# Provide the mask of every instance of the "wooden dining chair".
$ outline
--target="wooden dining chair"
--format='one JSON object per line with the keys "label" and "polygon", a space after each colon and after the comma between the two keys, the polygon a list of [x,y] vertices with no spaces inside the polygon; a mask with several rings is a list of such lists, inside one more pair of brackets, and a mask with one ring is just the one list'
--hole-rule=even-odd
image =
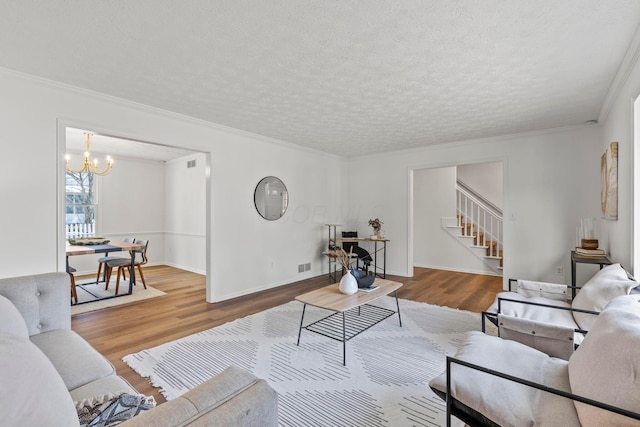
{"label": "wooden dining chair", "polygon": [[[116,259],[125,259],[121,257],[112,257],[107,255],[107,256],[99,258],[97,261],[98,261],[98,269],[96,279],[96,285],[99,284],[101,274],[103,265],[105,265],[107,261],[113,260]],[[123,241],[126,243],[134,243],[135,239],[136,238],[125,238]],[[130,263],[130,258],[127,258],[129,261]],[[105,267],[105,273],[106,271],[106,265]]]}
{"label": "wooden dining chair", "polygon": [[73,273],[77,271],[75,268],[69,266],[68,269],[67,273],[68,273],[70,277],[71,289],[71,296],[75,304],[79,303],[78,302],[78,299],[76,286],[74,274]]}
{"label": "wooden dining chair", "polygon": [[[115,294],[118,295],[120,278],[121,274],[124,276],[124,272],[125,270],[129,271],[130,280],[134,273],[135,272],[130,271],[131,267],[131,258],[114,258],[106,262],[107,276],[105,290],[108,289],[110,278],[112,274],[113,268],[117,268],[117,274]],[[137,267],[141,279],[145,290],[147,288],[146,283],[142,271],[141,266],[147,263],[148,260],[146,254],[148,246],[149,240],[142,240],[136,239],[133,243],[142,245],[142,249],[133,250],[134,255],[135,253],[134,267]],[[139,259],[137,254],[141,254]]]}

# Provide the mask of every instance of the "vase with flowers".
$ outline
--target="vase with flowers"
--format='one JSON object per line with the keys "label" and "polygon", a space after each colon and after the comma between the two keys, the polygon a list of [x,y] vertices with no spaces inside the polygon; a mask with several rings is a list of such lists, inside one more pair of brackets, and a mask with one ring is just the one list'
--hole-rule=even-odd
{"label": "vase with flowers", "polygon": [[341,265],[346,272],[340,281],[339,290],[343,293],[349,295],[355,294],[358,290],[358,286],[356,278],[351,273],[350,265],[352,254],[351,249],[348,255],[341,247],[336,253],[337,260]]}
{"label": "vase with flowers", "polygon": [[373,228],[374,235],[370,235],[372,239],[380,239],[384,238],[384,234],[380,226],[384,223],[378,218],[374,218],[376,219],[370,219],[368,224]]}

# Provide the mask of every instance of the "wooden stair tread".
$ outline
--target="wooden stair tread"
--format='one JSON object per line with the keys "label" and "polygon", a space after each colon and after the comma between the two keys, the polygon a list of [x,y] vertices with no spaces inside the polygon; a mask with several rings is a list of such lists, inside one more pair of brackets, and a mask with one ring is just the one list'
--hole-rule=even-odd
{"label": "wooden stair tread", "polygon": [[499,260],[499,265],[496,269],[503,270],[503,250],[497,250],[498,242],[494,240],[485,240],[485,233],[482,231],[473,231],[475,224],[473,223],[465,222],[464,215],[458,214],[456,216],[458,226],[447,226],[447,228],[457,228],[461,229],[461,233],[460,237],[473,238],[473,242],[470,247],[474,248],[485,249],[486,253],[485,258]]}

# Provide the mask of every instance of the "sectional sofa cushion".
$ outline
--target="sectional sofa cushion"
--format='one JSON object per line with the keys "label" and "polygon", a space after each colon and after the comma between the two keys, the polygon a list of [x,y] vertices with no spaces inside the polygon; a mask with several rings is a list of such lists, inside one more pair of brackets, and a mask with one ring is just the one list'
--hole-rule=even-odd
{"label": "sectional sofa cushion", "polygon": [[101,378],[115,373],[113,365],[99,353],[86,341],[75,332],[62,329],[32,336],[31,340],[49,359],[56,369],[69,391]]}
{"label": "sectional sofa cushion", "polygon": [[111,394],[113,395],[122,393],[137,394],[138,392],[125,380],[121,377],[116,375],[109,375],[74,389],[70,390],[70,394],[73,401],[78,404],[86,400],[99,398],[106,395]]}
{"label": "sectional sofa cushion", "polygon": [[[578,350],[569,359],[569,375],[572,392],[576,394],[636,412],[640,412],[640,357],[640,304],[633,296],[622,296],[613,300],[599,316]],[[582,426],[638,426],[638,421],[587,405],[575,403]]]}
{"label": "sectional sofa cushion", "polygon": [[[605,267],[597,272],[588,282],[583,285],[572,302],[572,308],[601,312],[610,301],[619,296],[628,295],[631,291],[638,283],[628,278],[627,272],[623,269],[619,263],[616,263]],[[576,322],[582,330],[590,330],[597,317],[591,314],[574,312],[573,315]]]}
{"label": "sectional sofa cushion", "polygon": [[0,414],[2,414],[1,425],[26,427],[47,425],[56,426],[79,426],[78,416],[72,400],[62,380],[49,360],[29,339],[12,334],[0,333],[0,396]]}
{"label": "sectional sofa cushion", "polygon": [[29,337],[29,333],[23,317],[11,301],[0,294],[0,333],[8,333],[27,338]]}

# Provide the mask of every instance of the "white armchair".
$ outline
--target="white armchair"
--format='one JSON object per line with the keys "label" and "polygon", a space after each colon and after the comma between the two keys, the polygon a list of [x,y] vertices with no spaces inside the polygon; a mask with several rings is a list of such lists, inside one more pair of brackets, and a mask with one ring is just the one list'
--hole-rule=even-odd
{"label": "white armchair", "polygon": [[568,359],[576,346],[580,344],[598,315],[611,300],[618,296],[627,295],[638,285],[619,264],[612,264],[597,272],[580,290],[572,302],[566,302],[567,286],[563,285],[536,282],[518,281],[518,292],[502,292],[498,294],[495,301],[482,315],[482,331],[486,330],[485,319],[488,319],[498,327],[498,333],[501,337],[518,341],[540,350],[552,356]]}
{"label": "white armchair", "polygon": [[430,387],[447,402],[447,417],[450,422],[451,414],[472,426],[521,426],[525,425],[548,426],[636,426],[640,424],[640,376],[635,374],[640,371],[640,305],[633,296],[622,296],[613,300],[597,318],[582,344],[567,361],[553,357],[523,344],[478,332],[469,332],[456,356],[447,358],[447,370],[430,382]]}

